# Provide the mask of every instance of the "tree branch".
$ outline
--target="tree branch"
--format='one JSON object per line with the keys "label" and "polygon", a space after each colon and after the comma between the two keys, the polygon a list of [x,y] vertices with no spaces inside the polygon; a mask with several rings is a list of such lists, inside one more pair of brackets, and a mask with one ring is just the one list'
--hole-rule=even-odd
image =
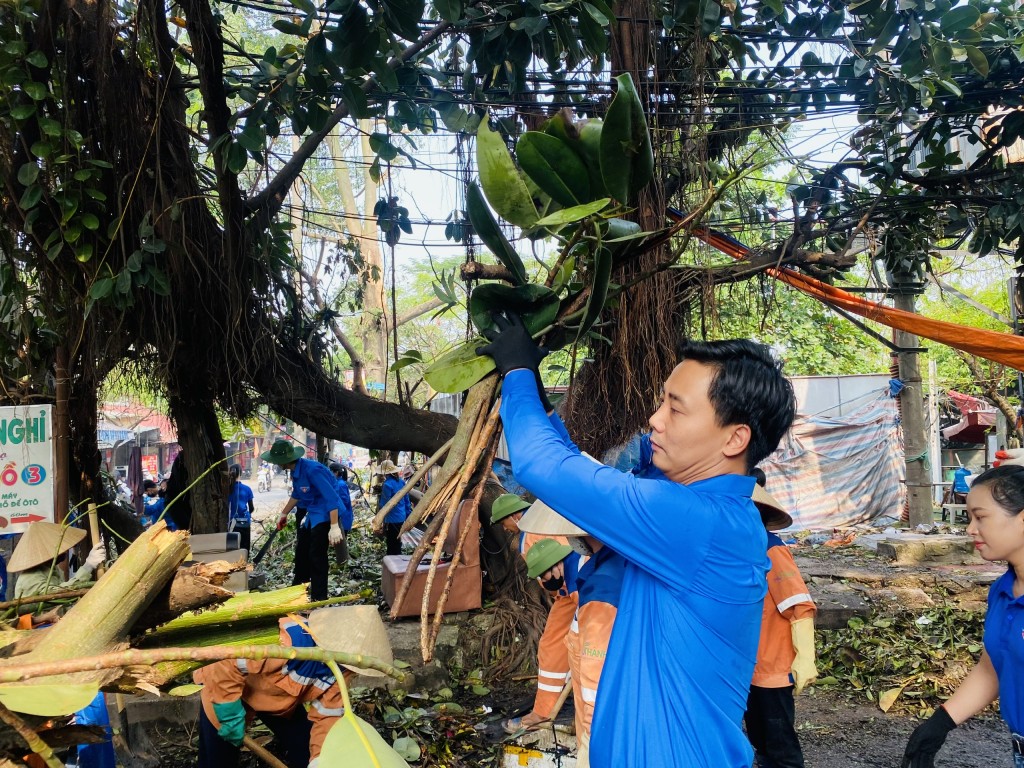
{"label": "tree branch", "polygon": [[[349,108],[345,102],[341,100],[321,129],[311,133],[306,137],[299,148],[266,187],[247,201],[246,208],[254,217],[269,220],[278,212],[293,181],[300,174],[305,163],[313,154],[338,123],[349,116]],[[417,41],[406,48],[398,55],[392,58],[387,65],[390,69],[395,70],[432,43],[452,26],[449,22],[441,22]],[[364,82],[360,90],[367,94],[377,83],[376,79],[371,77]]]}

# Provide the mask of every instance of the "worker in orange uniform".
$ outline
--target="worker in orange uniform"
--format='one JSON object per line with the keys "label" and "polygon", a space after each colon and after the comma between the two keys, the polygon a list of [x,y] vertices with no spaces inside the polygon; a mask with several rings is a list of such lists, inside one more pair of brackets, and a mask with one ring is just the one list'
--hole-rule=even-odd
{"label": "worker in orange uniform", "polygon": [[[771,569],[768,575],[768,591],[765,597],[757,659],[744,718],[748,737],[755,751],[755,767],[760,768],[804,768],[804,759],[795,727],[794,697],[817,677],[814,643],[814,619],[816,607],[789,549],[774,531],[789,527],[793,520],[764,489],[765,474],[756,468],[750,473],[758,482],[752,498],[761,511],[768,533],[768,555],[771,561]],[[764,513],[766,505],[775,507],[780,514],[769,520]]]}
{"label": "worker in orange uniform", "polygon": [[[323,662],[279,659],[253,660],[238,659],[217,662],[194,672],[194,682],[202,684],[201,699],[198,768],[236,768],[247,721],[256,715],[268,726],[286,750],[288,768],[317,768],[322,747],[330,729],[344,713],[339,685],[329,667]],[[393,658],[386,631],[375,606],[350,606],[317,609],[308,616],[308,623],[286,618],[280,620],[280,645],[300,648],[319,647],[324,649],[374,657],[390,664]],[[346,681],[354,674],[382,676],[380,671],[345,666]]]}
{"label": "worker in orange uniform", "polygon": [[616,613],[624,562],[615,552],[546,505],[534,505],[519,521],[520,528],[532,534],[563,538],[580,558],[580,565],[576,577],[577,609],[565,638],[573,690],[577,744],[576,764],[580,768],[589,766],[589,733],[600,678]]}
{"label": "worker in orange uniform", "polygon": [[[553,601],[538,647],[538,664],[537,687],[533,708],[524,716],[506,720],[503,726],[508,734],[535,727],[549,719],[558,697],[566,683],[569,673],[569,656],[565,641],[576,610],[575,590],[550,580],[541,583]],[[534,545],[543,540],[552,539],[563,545],[568,545],[566,538],[526,532],[519,528],[519,518],[524,517],[524,507],[528,511],[543,503],[537,502],[529,506],[514,494],[505,494],[497,499],[492,506],[492,523],[501,523],[507,530],[520,532],[519,547],[521,556],[526,559]],[[571,578],[573,586],[578,568],[578,556],[574,556]]]}

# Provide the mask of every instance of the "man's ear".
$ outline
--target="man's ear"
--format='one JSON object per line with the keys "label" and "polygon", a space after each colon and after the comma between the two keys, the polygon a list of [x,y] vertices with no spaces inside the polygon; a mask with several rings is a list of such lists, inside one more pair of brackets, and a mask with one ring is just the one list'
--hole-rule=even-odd
{"label": "man's ear", "polygon": [[724,455],[729,458],[735,458],[745,453],[750,444],[751,432],[749,425],[743,424],[734,425],[727,441],[723,449]]}

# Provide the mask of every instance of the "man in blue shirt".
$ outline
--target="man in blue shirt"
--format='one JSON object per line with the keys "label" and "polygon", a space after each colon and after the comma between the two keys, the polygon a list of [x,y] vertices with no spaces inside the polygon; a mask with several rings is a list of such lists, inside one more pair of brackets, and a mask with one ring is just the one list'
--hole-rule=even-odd
{"label": "man in blue shirt", "polygon": [[240,549],[249,550],[251,541],[250,533],[251,517],[254,510],[254,494],[250,487],[240,482],[241,465],[234,464],[230,467],[229,474],[230,489],[228,497],[228,532],[238,532],[240,536]]}
{"label": "man in blue shirt", "polygon": [[568,519],[620,554],[625,561],[618,611],[596,699],[589,758],[593,767],[643,766],[647,768],[749,768],[754,754],[740,727],[755,663],[768,565],[765,530],[751,496],[755,481],[746,473],[775,449],[796,415],[793,389],[766,347],[746,340],[682,344],[679,364],[664,384],[661,404],[651,417],[646,449],[656,473],[626,474],[581,456],[551,422],[542,403],[538,365],[543,356],[518,317],[494,317],[497,330],[486,333],[491,343],[476,350],[492,357],[504,378],[501,415],[516,480]]}
{"label": "man in blue shirt", "polygon": [[346,537],[339,524],[339,509],[342,503],[338,496],[334,477],[328,468],[318,462],[304,458],[305,450],[302,446],[294,446],[286,439],[278,438],[269,451],[262,454],[261,458],[291,471],[292,492],[282,511],[277,526],[279,530],[286,525],[288,514],[298,505],[307,511],[300,525],[308,529],[308,559],[310,575],[309,597],[311,601],[327,600],[327,579],[329,566],[328,549],[343,542]]}

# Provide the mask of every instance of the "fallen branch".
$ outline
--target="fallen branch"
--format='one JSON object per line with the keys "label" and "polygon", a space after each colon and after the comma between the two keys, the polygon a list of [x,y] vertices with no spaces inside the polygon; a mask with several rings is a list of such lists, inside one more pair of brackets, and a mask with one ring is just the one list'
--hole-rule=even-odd
{"label": "fallen branch", "polygon": [[149,666],[160,662],[186,660],[212,662],[227,659],[250,659],[254,660],[277,659],[327,662],[331,661],[360,668],[372,668],[398,680],[405,678],[405,673],[393,666],[373,657],[314,648],[297,648],[278,645],[244,645],[240,646],[217,646],[205,648],[166,648],[146,650],[132,649],[86,657],[30,663],[20,663],[16,666],[0,667],[0,683],[18,682],[30,679],[134,666]]}
{"label": "fallen branch", "polygon": [[289,767],[267,750],[261,746],[252,738],[247,735],[243,737],[243,745],[252,753],[263,762],[271,768],[287,768]]}
{"label": "fallen branch", "polygon": [[9,609],[41,604],[47,602],[79,598],[83,596],[88,592],[88,588],[82,589],[68,590],[40,595],[28,596],[10,601],[0,602],[0,611],[5,611]]}
{"label": "fallen branch", "polygon": [[25,741],[31,750],[43,760],[49,768],[63,768],[63,763],[57,758],[47,743],[17,715],[0,702],[0,720],[13,728]]}
{"label": "fallen branch", "polygon": [[[436,640],[436,634],[430,632],[429,615],[430,596],[448,530],[465,495],[471,480],[484,457],[490,454],[490,445],[498,433],[500,425],[499,397],[485,419],[480,419],[474,430],[465,465],[457,487],[450,501],[444,516],[444,521],[437,536],[432,559],[427,573],[421,606],[421,653],[425,663],[432,659],[432,648],[431,635]],[[497,388],[497,382],[493,382],[488,389],[491,399]]]}

